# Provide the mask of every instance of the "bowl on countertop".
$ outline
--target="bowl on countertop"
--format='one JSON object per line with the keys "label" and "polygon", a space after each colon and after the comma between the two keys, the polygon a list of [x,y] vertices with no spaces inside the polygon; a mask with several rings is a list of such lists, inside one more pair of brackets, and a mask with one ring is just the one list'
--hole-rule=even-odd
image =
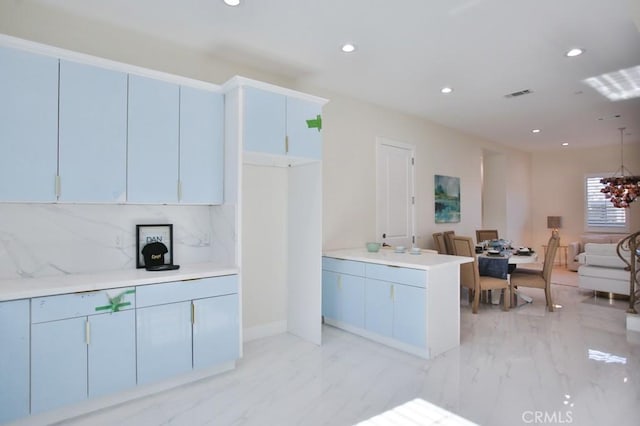
{"label": "bowl on countertop", "polygon": [[368,242],[367,244],[366,242],[367,251],[370,252],[374,253],[379,251],[381,244],[376,242]]}

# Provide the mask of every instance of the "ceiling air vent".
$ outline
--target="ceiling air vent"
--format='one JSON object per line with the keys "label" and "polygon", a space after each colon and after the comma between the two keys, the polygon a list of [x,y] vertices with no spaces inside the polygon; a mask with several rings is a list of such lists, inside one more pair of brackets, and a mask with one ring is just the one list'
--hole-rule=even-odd
{"label": "ceiling air vent", "polygon": [[532,91],[528,89],[526,89],[524,90],[518,91],[505,95],[505,98],[510,98],[517,97],[529,94],[533,93],[532,92]]}

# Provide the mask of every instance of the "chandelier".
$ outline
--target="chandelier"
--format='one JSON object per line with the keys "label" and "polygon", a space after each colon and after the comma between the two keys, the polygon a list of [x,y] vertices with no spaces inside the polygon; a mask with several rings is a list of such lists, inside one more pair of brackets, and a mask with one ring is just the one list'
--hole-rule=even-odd
{"label": "chandelier", "polygon": [[[606,186],[600,190],[611,201],[615,208],[628,208],[631,203],[636,200],[640,192],[640,176],[634,176],[624,167],[623,160],[623,134],[625,127],[620,128],[621,148],[621,167],[616,171],[612,177],[601,179],[601,183]],[[625,176],[625,171],[629,174]]]}

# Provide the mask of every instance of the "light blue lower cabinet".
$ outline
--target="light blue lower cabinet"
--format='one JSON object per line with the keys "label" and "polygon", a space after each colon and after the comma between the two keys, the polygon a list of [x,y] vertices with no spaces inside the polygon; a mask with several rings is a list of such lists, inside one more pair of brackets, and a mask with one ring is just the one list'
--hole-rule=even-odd
{"label": "light blue lower cabinet", "polygon": [[236,360],[239,356],[239,307],[237,294],[228,295],[197,300],[193,301],[193,369],[210,367],[219,364]]}
{"label": "light blue lower cabinet", "polygon": [[[427,340],[427,276],[424,270],[350,261],[325,257],[323,261],[322,282],[322,313],[329,323],[366,336],[423,356],[428,353]],[[359,275],[344,274],[346,268]]]}
{"label": "light blue lower cabinet", "polygon": [[426,324],[427,318],[425,289],[404,285],[394,285],[394,300],[393,337],[398,340],[411,345],[423,348],[426,347]]}
{"label": "light blue lower cabinet", "polygon": [[83,401],[88,397],[96,397],[133,387],[136,383],[135,314],[133,310],[116,312],[32,324],[31,396],[31,410],[34,414],[75,402]]}
{"label": "light blue lower cabinet", "polygon": [[92,398],[131,388],[136,385],[136,347],[135,324],[135,310],[128,310],[114,313],[102,314],[89,317],[90,331],[90,342],[88,346],[88,396]]}
{"label": "light blue lower cabinet", "polygon": [[32,324],[31,333],[31,413],[35,414],[68,404],[81,401],[87,398],[87,346],[85,338],[86,322],[86,316],[68,319]]}
{"label": "light blue lower cabinet", "polygon": [[393,324],[394,310],[393,293],[394,289],[392,284],[388,282],[377,280],[367,279],[365,291],[365,328],[370,331],[388,337],[393,337]]}
{"label": "light blue lower cabinet", "polygon": [[190,300],[184,302],[174,303],[137,309],[137,384],[145,384],[168,378],[192,370],[192,328],[191,317],[192,313]]}
{"label": "light blue lower cabinet", "polygon": [[323,271],[323,315],[327,318],[334,319],[343,323],[360,328],[364,328],[364,278],[352,275],[336,273],[331,271]]}
{"label": "light blue lower cabinet", "polygon": [[14,420],[29,414],[29,363],[30,343],[29,339],[30,313],[29,300],[17,300],[13,301],[0,302],[0,424]]}

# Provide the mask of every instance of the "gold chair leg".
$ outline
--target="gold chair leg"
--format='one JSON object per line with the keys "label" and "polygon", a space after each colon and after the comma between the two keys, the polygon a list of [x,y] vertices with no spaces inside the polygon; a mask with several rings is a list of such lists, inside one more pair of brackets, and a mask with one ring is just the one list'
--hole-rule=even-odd
{"label": "gold chair leg", "polygon": [[508,288],[504,288],[503,291],[503,311],[509,311],[510,299],[510,293]]}
{"label": "gold chair leg", "polygon": [[550,312],[554,312],[554,309],[552,301],[551,296],[550,288],[546,287],[545,288],[545,295],[548,308]]}
{"label": "gold chair leg", "polygon": [[475,290],[477,291],[473,291],[474,295],[474,299],[472,305],[472,313],[477,315],[479,303],[480,299],[480,295],[481,291],[479,290]]}

